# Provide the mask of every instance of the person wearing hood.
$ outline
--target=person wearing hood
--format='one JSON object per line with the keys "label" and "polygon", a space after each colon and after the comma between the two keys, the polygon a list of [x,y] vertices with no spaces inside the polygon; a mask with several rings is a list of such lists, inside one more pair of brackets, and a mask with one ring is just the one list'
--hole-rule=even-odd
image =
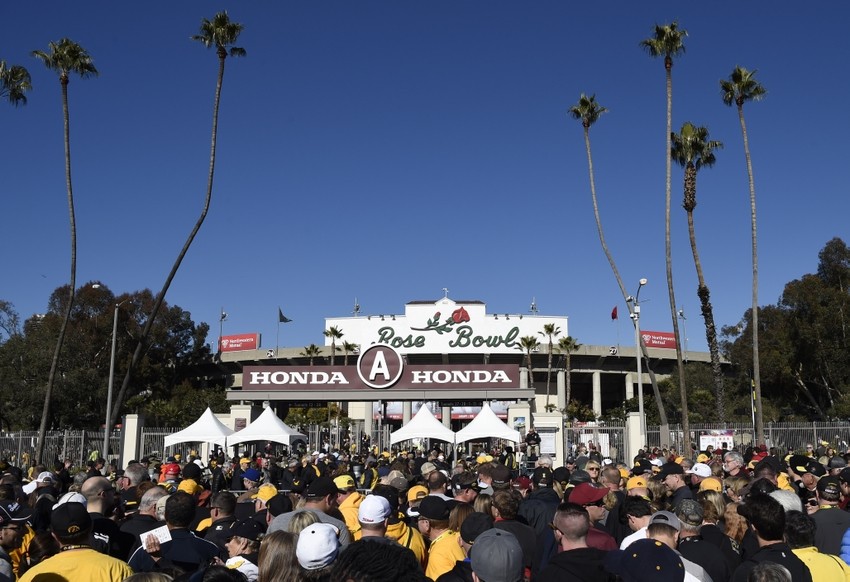
{"label": "person wearing hood", "polygon": [[365,497],[357,491],[355,482],[352,476],[345,474],[335,478],[334,483],[338,489],[337,498],[338,509],[343,516],[346,524],[352,536],[352,539],[359,539],[359,534],[361,527],[358,520],[358,511],[361,504]]}
{"label": "person wearing hood", "polygon": [[532,476],[532,489],[520,504],[518,515],[525,519],[528,524],[535,529],[537,536],[541,536],[548,529],[557,508],[561,500],[559,495],[553,488],[554,479],[553,472],[547,467],[537,467]]}
{"label": "person wearing hood", "polygon": [[606,582],[609,578],[604,568],[604,559],[608,552],[587,546],[587,536],[591,526],[589,515],[586,509],[580,505],[568,502],[559,505],[552,523],[552,528],[558,547],[558,553],[552,557],[547,566],[534,580],[541,582]]}

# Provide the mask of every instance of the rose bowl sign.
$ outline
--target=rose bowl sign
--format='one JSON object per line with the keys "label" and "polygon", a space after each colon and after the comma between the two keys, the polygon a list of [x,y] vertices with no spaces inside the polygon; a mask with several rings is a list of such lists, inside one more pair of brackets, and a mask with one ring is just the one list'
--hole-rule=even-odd
{"label": "rose bowl sign", "polygon": [[361,353],[356,366],[244,366],[243,371],[242,390],[302,391],[311,389],[364,391],[389,390],[397,392],[433,389],[450,389],[513,390],[519,386],[519,366],[503,364],[439,365],[405,365],[402,356],[392,347],[378,344],[369,347]]}
{"label": "rose bowl sign", "polygon": [[228,352],[248,350],[255,350],[259,348],[260,344],[260,333],[251,333],[249,334],[242,334],[223,336],[220,339],[220,343],[219,348],[221,352]]}

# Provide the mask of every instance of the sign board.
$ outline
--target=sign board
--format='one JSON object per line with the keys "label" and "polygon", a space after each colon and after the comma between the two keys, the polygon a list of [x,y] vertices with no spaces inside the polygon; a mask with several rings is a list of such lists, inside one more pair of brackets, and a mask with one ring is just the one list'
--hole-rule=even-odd
{"label": "sign board", "polygon": [[721,449],[726,448],[730,450],[734,449],[734,440],[735,430],[712,430],[705,434],[699,434],[699,447],[701,451],[705,451],[708,446],[712,446],[716,449]]}
{"label": "sign board", "polygon": [[659,348],[676,349],[676,342],[675,335],[670,332],[662,332],[641,330],[641,335],[648,349],[649,348]]}
{"label": "sign board", "polygon": [[259,348],[260,344],[260,333],[250,333],[248,334],[241,334],[222,336],[220,339],[219,351],[224,352],[229,352],[249,350],[255,350]]}
{"label": "sign board", "polygon": [[[568,335],[566,317],[539,316],[535,314],[487,314],[485,303],[478,301],[455,301],[446,297],[437,301],[418,301],[406,303],[404,315],[372,315],[326,319],[326,328],[335,327],[344,331],[346,340],[358,344],[364,349],[376,344],[391,346],[401,353],[518,353],[519,338],[525,336],[537,336],[545,324],[555,324],[564,336]],[[331,339],[326,337],[326,345],[331,346]]]}

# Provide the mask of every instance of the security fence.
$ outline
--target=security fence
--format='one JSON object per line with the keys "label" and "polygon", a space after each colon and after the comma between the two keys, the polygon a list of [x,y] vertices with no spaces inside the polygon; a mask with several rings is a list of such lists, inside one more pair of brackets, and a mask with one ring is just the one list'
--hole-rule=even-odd
{"label": "security fence", "polygon": [[625,462],[628,448],[626,427],[625,423],[607,422],[598,426],[594,423],[576,423],[565,429],[567,455],[574,455],[579,446],[583,446],[589,451],[594,449],[600,452],[603,458],[609,458],[616,463]]}
{"label": "security fence", "polygon": [[[45,436],[45,442],[43,458],[45,464],[51,464],[57,460],[69,460],[77,466],[82,467],[92,456],[99,457],[103,446],[104,430],[65,430],[63,431],[48,431]],[[38,431],[18,431],[10,432],[2,431],[0,435],[0,456],[17,466],[28,466],[34,461],[38,438]],[[115,459],[119,456],[121,448],[121,432],[116,430],[111,433],[109,441],[109,460]]]}
{"label": "security fence", "polygon": [[[765,444],[769,447],[776,447],[783,451],[804,451],[806,444],[819,444],[823,442],[837,449],[847,450],[850,439],[850,421],[832,421],[830,422],[770,422],[765,424]],[[720,441],[724,440],[731,441],[733,447],[742,450],[755,443],[753,423],[703,423],[689,426],[691,442],[701,449],[700,436],[704,442]],[[647,446],[671,446],[677,450],[682,451],[683,435],[681,424],[670,424],[670,437],[662,439],[659,427],[647,427]]]}

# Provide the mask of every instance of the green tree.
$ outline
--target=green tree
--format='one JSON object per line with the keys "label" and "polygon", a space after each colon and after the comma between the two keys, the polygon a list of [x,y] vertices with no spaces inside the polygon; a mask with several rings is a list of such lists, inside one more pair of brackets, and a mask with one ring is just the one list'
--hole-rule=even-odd
{"label": "green tree", "polygon": [[762,405],[760,364],[759,366],[758,283],[757,222],[755,189],[752,164],[743,107],[746,102],[761,100],[767,91],[755,78],[756,70],[751,71],[736,65],[728,80],[720,80],[722,99],[727,106],[736,105],[742,132],[749,187],[751,219],[752,285],[752,317],[753,321],[752,352],[752,363],[756,413],[756,440],[760,443],[764,443],[764,423]]}
{"label": "green tree", "polygon": [[246,56],[246,49],[234,46],[244,26],[230,21],[226,11],[216,13],[212,20],[203,19],[199,33],[191,38],[201,43],[208,48],[214,47],[219,60],[218,72],[214,98],[210,153],[210,160],[206,193],[202,211],[176,259],[161,289],[157,295],[126,372],[112,409],[108,418],[117,418],[127,394],[135,368],[143,356],[153,326],[171,283],[206,217],[210,207],[216,158],[217,131],[221,93],[224,75],[226,57]]}
{"label": "green tree", "polygon": [[697,294],[700,301],[702,315],[704,320],[707,343],[709,349],[714,382],[715,401],[717,418],[725,420],[724,377],[721,366],[719,345],[709,288],[706,284],[697,246],[694,222],[694,213],[697,203],[697,174],[702,168],[714,166],[716,159],[714,150],[723,147],[721,142],[708,139],[708,128],[701,126],[695,126],[687,121],[682,126],[679,134],[673,133],[671,137],[672,145],[671,154],[672,160],[684,168],[684,189],[683,206],[687,215],[689,238],[698,280]]}
{"label": "green tree", "polygon": [[552,365],[553,347],[554,347],[553,340],[556,336],[560,335],[560,328],[553,323],[544,324],[543,331],[537,333],[540,335],[549,339],[548,340],[547,380],[546,387],[546,399],[545,406],[548,411],[550,404],[550,389]]}
{"label": "green tree", "polygon": [[64,130],[65,168],[66,187],[69,212],[70,234],[70,279],[68,289],[69,293],[64,320],[59,330],[50,371],[45,391],[44,404],[35,457],[38,463],[43,461],[44,440],[53,397],[53,392],[59,360],[73,304],[76,281],[76,223],[71,173],[70,130],[70,120],[68,102],[68,86],[72,72],[84,78],[99,74],[89,53],[77,43],[66,37],[57,42],[50,42],[48,51],[34,50],[32,55],[43,62],[48,69],[58,74],[61,88]]}
{"label": "green tree", "polygon": [[685,435],[685,452],[689,455],[690,447],[687,410],[687,395],[683,361],[674,290],[672,264],[670,216],[671,202],[671,158],[669,154],[671,150],[672,120],[672,77],[673,57],[681,55],[685,52],[684,38],[688,36],[686,30],[678,28],[678,23],[675,21],[669,24],[656,25],[653,36],[642,41],[641,46],[653,57],[663,57],[666,77],[666,131],[665,158],[666,166],[665,189],[665,252],[666,270],[669,304],[675,339],[680,386],[680,396],[683,419],[683,431]]}
{"label": "green tree", "polygon": [[532,336],[524,336],[519,338],[519,342],[517,348],[525,354],[529,380],[529,387],[533,389],[534,387],[534,383],[532,361],[532,353],[538,351],[539,351],[540,343],[536,337]]}
{"label": "green tree", "polygon": [[6,61],[0,59],[0,99],[4,99],[14,106],[21,104],[26,104],[27,100],[26,93],[32,88],[30,75],[28,71],[25,67],[18,65],[7,66]]}
{"label": "green tree", "polygon": [[336,344],[336,340],[341,339],[344,334],[341,329],[335,326],[330,326],[328,329],[323,331],[324,336],[331,339],[331,358],[330,363],[332,367],[335,362],[335,354],[337,350]]}
{"label": "green tree", "polygon": [[[588,161],[589,177],[592,202],[597,229],[601,245],[614,275],[624,301],[630,315],[633,313],[633,307],[613,257],[608,247],[605,239],[598,207],[593,161],[590,141],[589,130],[607,110],[596,102],[595,95],[589,97],[582,93],[577,104],[569,109],[568,113],[572,118],[581,121]],[[644,340],[641,336],[639,339],[640,347],[646,370],[649,375],[661,421],[662,431],[669,432],[667,418],[656,377],[653,371]],[[632,325],[636,325],[635,320]]]}
{"label": "green tree", "polygon": [[342,345],[342,349],[344,357],[344,365],[348,366],[348,358],[349,354],[355,353],[359,350],[359,345],[353,342],[343,341]]}
{"label": "green tree", "polygon": [[563,354],[565,362],[566,390],[565,400],[567,403],[571,402],[571,354],[579,349],[581,345],[571,336],[562,337],[558,342],[558,351]]}
{"label": "green tree", "polygon": [[[12,304],[8,301],[0,300],[0,332],[4,332],[7,339],[20,334],[20,319],[19,315]],[[0,333],[0,344],[4,339],[2,333]]]}
{"label": "green tree", "polygon": [[320,346],[311,343],[310,345],[306,346],[299,354],[300,356],[308,358],[310,367],[314,365],[314,358],[321,356],[322,351]]}

